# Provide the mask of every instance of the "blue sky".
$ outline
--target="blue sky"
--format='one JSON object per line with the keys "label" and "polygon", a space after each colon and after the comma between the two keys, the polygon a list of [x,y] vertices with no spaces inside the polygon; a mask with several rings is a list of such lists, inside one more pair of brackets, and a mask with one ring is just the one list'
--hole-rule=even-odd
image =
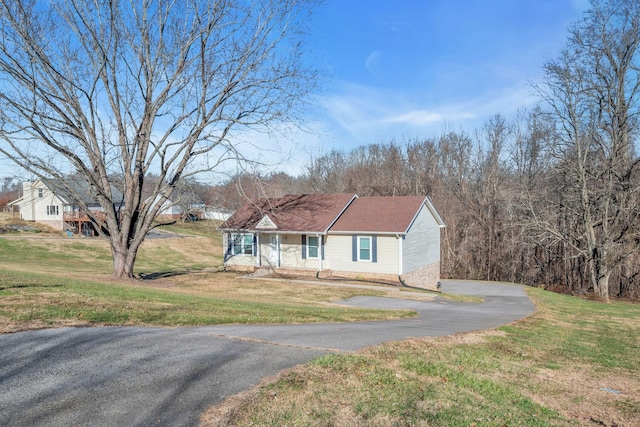
{"label": "blue sky", "polygon": [[511,118],[519,108],[531,106],[536,101],[529,82],[540,79],[542,63],[556,57],[566,41],[569,24],[579,19],[588,7],[588,0],[329,0],[318,10],[311,41],[315,58],[331,78],[319,98],[322,110],[317,113],[313,127],[319,131],[319,137],[303,136],[302,151],[317,152],[333,148],[350,148],[373,143],[401,142],[440,134],[445,128],[470,130],[481,127],[487,118],[498,112]]}
{"label": "blue sky", "polygon": [[[556,57],[566,41],[569,24],[579,19],[588,7],[588,0],[327,0],[316,12],[309,41],[309,56],[329,77],[316,103],[320,108],[311,114],[308,126],[313,132],[303,133],[288,128],[289,139],[276,141],[272,135],[249,133],[244,135],[246,155],[276,166],[265,170],[283,170],[298,175],[311,157],[320,155],[334,148],[346,150],[373,143],[401,142],[440,135],[446,128],[471,131],[480,128],[491,115],[499,113],[511,119],[520,108],[530,107],[537,101],[529,83],[540,79],[542,63]],[[7,160],[0,159],[0,176],[14,173]]]}

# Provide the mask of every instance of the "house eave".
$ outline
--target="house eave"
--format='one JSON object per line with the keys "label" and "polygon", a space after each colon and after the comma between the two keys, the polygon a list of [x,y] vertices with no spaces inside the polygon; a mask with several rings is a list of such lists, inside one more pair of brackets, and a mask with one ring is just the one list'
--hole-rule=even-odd
{"label": "house eave", "polygon": [[232,232],[253,233],[274,234],[278,234],[282,235],[286,234],[291,235],[325,235],[329,234],[325,231],[294,231],[288,230],[266,229],[246,229],[224,228],[220,228],[219,231],[222,232]]}
{"label": "house eave", "polygon": [[329,231],[328,234],[331,235],[387,235],[392,236],[405,235],[407,231],[376,231],[354,230],[349,231]]}
{"label": "house eave", "polygon": [[12,206],[20,204],[24,199],[24,197],[21,197],[19,198],[8,203],[7,202],[7,206]]}

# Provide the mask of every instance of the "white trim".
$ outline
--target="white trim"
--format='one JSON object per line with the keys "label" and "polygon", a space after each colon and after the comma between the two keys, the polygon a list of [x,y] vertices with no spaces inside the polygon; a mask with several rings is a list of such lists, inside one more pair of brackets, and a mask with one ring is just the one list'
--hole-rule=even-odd
{"label": "white trim", "polygon": [[257,229],[273,230],[277,230],[278,228],[268,215],[264,215],[262,219],[260,221],[255,227]]}
{"label": "white trim", "polygon": [[[321,259],[321,240],[319,235],[306,235],[306,255],[307,259]],[[310,253],[309,248],[313,245],[310,245],[310,239],[312,238],[316,238],[317,240],[317,245],[313,246],[315,247],[317,251],[317,255],[315,256],[311,256]]]}
{"label": "white trim", "polygon": [[395,237],[397,237],[398,243],[398,275],[402,275],[403,273],[403,245],[404,235],[399,234]]}
{"label": "white trim", "polygon": [[353,201],[359,197],[356,193],[352,197],[338,214],[334,219],[327,227],[323,232],[322,234],[324,234],[328,233],[331,228],[335,223],[342,215],[348,208],[352,203]]}
{"label": "white trim", "polygon": [[255,237],[256,241],[256,264],[259,268],[261,265],[261,250],[260,239],[261,235],[260,233],[256,233]]}
{"label": "white trim", "polygon": [[375,235],[394,236],[398,236],[398,231],[389,232],[377,231],[351,230],[353,231],[329,231],[326,235],[347,235],[351,236],[357,233],[357,235],[367,235],[371,236]]}
{"label": "white trim", "polygon": [[319,258],[318,256],[319,262],[319,271],[322,271],[323,267],[323,259],[322,255],[324,250],[323,240],[324,240],[322,236],[319,234],[315,235],[318,237],[319,245]]}
{"label": "white trim", "polygon": [[[357,261],[360,262],[372,262],[373,248],[372,249],[373,243],[373,239],[371,235],[357,235],[356,242],[357,240]],[[362,259],[361,256],[361,239],[367,239],[369,242],[369,246],[368,250],[369,252],[369,259]]]}

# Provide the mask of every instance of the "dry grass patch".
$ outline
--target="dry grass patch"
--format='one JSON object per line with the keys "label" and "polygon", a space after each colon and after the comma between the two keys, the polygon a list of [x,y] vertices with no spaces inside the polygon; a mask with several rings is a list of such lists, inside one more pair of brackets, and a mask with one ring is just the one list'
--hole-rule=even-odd
{"label": "dry grass patch", "polygon": [[640,374],[618,369],[594,370],[592,366],[579,365],[558,369],[538,368],[531,379],[537,392],[530,396],[537,402],[558,411],[568,418],[577,420],[584,425],[592,424],[610,426],[633,426],[640,425]]}
{"label": "dry grass patch", "polygon": [[307,304],[328,303],[359,295],[378,296],[386,296],[389,291],[382,288],[377,290],[360,287],[340,287],[326,286],[319,282],[315,284],[276,280],[242,279],[238,273],[228,272],[211,273],[205,272],[178,276],[172,279],[178,288],[188,292],[206,295],[217,295],[221,297],[231,297],[243,299],[249,299],[275,303],[285,300],[298,302]]}
{"label": "dry grass patch", "polygon": [[[346,297],[366,293],[352,289],[346,290],[342,293],[322,287],[300,289],[290,294],[271,290],[272,298],[264,298],[264,290],[274,286],[281,290],[282,284],[251,282],[252,288],[246,288],[230,273],[208,274],[205,282],[194,288],[173,282],[174,276],[157,280],[123,281],[94,276],[82,278],[0,270],[0,331],[5,333],[37,328],[76,325],[126,325],[191,326],[235,323],[241,324],[300,323],[366,321],[410,317],[416,313],[405,310],[375,310],[351,308],[329,303],[338,295]],[[188,283],[191,274],[175,276]]]}

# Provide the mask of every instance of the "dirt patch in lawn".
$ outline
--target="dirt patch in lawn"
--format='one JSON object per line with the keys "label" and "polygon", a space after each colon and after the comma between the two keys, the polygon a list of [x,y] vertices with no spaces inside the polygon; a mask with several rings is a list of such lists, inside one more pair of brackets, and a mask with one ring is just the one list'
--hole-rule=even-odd
{"label": "dirt patch in lawn", "polygon": [[586,366],[578,366],[559,369],[539,369],[532,379],[541,390],[530,396],[535,401],[545,406],[556,410],[568,418],[578,420],[582,425],[615,426],[640,426],[640,374],[631,374],[627,371],[612,369],[595,371]]}

